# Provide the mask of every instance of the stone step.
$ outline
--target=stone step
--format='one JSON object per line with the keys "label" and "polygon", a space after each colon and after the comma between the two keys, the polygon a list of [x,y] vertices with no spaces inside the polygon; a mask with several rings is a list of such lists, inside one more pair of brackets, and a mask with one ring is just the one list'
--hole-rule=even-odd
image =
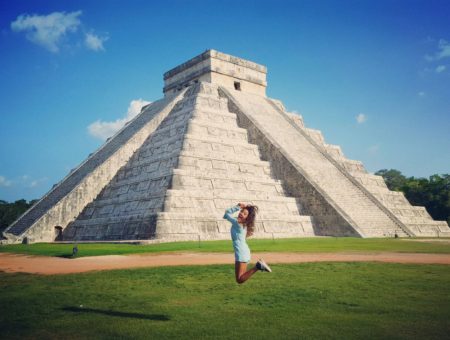
{"label": "stone step", "polygon": [[199,107],[192,110],[192,117],[194,118],[198,118],[202,120],[212,121],[221,122],[219,121],[228,122],[232,122],[236,123],[237,119],[237,118],[236,114],[231,112],[227,109],[222,111],[215,110],[211,110],[208,108],[203,107]]}
{"label": "stone step", "polygon": [[[262,173],[269,174],[271,173],[270,166],[269,162],[256,159],[239,158],[229,161],[215,156],[209,157],[191,156],[188,151],[182,151],[180,154],[178,165],[179,168],[186,167],[200,169],[226,169],[233,172],[244,172],[246,171],[250,173],[253,171],[255,174]],[[251,169],[262,169],[262,171],[256,170]]]}
{"label": "stone step", "polygon": [[[200,149],[193,147],[193,144],[201,144],[199,143],[194,143],[189,146],[183,149],[180,154],[182,156],[186,155],[187,156],[198,158],[206,158],[220,160],[237,163],[245,157],[245,161],[249,162],[257,163],[260,159],[258,150],[245,150],[247,151],[243,157],[243,153],[239,154],[235,152],[233,147],[221,147],[214,144],[214,150],[210,150],[210,146],[206,144]],[[227,149],[231,149],[231,152],[227,151]]]}
{"label": "stone step", "polygon": [[172,188],[175,189],[196,188],[200,188],[209,190],[214,189],[222,189],[245,190],[257,193],[258,192],[262,192],[277,195],[283,195],[284,193],[280,183],[275,182],[259,181],[255,180],[251,181],[227,180],[221,179],[213,179],[205,177],[196,177],[181,173],[174,172],[172,180]]}
{"label": "stone step", "polygon": [[246,176],[249,178],[253,177],[258,178],[272,178],[270,174],[270,169],[261,164],[257,165],[252,164],[229,162],[218,160],[203,159],[197,158],[194,163],[195,158],[190,158],[188,162],[180,161],[177,168],[186,170],[193,173],[198,172],[203,174],[208,177],[210,173],[215,175],[213,176],[226,176],[226,178],[232,178]]}
{"label": "stone step", "polygon": [[[276,195],[266,192],[260,192],[244,190],[232,189],[219,189],[205,190],[201,188],[189,187],[190,188],[173,189],[169,189],[169,191],[182,192],[186,194],[177,196],[202,197],[208,197],[213,196],[216,202],[217,206],[218,202],[224,202],[226,203],[221,203],[221,207],[225,208],[242,201],[248,203],[257,204],[256,202],[269,200],[278,202],[280,199],[284,199],[295,200],[295,198],[287,197],[283,195]],[[208,194],[201,196],[197,193],[201,191]],[[225,199],[220,199],[221,195],[224,195]]]}
{"label": "stone step", "polygon": [[147,219],[151,218],[151,216],[155,215],[160,211],[148,211],[148,210],[143,213],[130,213],[126,215],[124,214],[117,216],[100,217],[96,218],[86,219],[78,219],[70,223],[70,226],[73,227],[85,226],[87,227],[96,225],[101,226],[106,226],[110,224],[115,224],[120,223],[124,224],[141,222]]}
{"label": "stone step", "polygon": [[161,174],[167,171],[172,169],[177,163],[177,157],[178,155],[176,150],[172,150],[172,152],[168,153],[164,153],[150,157],[146,158],[138,156],[141,158],[135,158],[130,161],[127,166],[123,168],[118,171],[116,177],[116,181],[120,181],[128,178],[131,176],[142,176],[142,180],[148,179],[152,179],[153,174]]}
{"label": "stone step", "polygon": [[370,187],[381,187],[387,189],[384,179],[380,176],[368,174],[356,174],[356,173],[352,176],[356,179],[363,185],[367,188]]}
{"label": "stone step", "polygon": [[184,121],[175,122],[168,126],[162,127],[154,132],[151,136],[151,144],[159,144],[163,143],[167,140],[171,140],[182,139],[188,125],[188,121],[187,116]]}
{"label": "stone step", "polygon": [[247,133],[245,129],[238,128],[236,122],[226,124],[222,122],[214,122],[202,120],[195,118],[191,118],[188,128],[187,133],[193,135],[197,135],[205,138],[210,136],[213,138],[223,138],[232,140],[236,139],[242,141],[248,142]]}
{"label": "stone step", "polygon": [[181,167],[173,170],[174,173],[190,175],[190,176],[206,178],[217,179],[229,180],[250,181],[254,181],[271,183],[275,182],[281,184],[281,182],[273,179],[268,175],[264,173],[256,175],[257,174],[243,171],[236,171],[230,172],[225,169],[196,169]]}
{"label": "stone step", "polygon": [[221,202],[220,207],[225,209],[238,203],[243,196],[247,196],[251,199],[244,202],[246,203],[256,204],[260,201],[268,201],[290,203],[296,203],[296,198],[292,197],[282,196],[277,195],[275,196],[264,193],[260,196],[256,195],[252,192],[248,192],[247,190],[225,189],[217,189],[205,191],[199,188],[190,188],[189,190],[183,189],[168,189],[166,193],[167,196],[187,197],[193,197],[203,199],[208,199],[221,200],[228,203],[224,205]]}
{"label": "stone step", "polygon": [[170,152],[177,152],[181,147],[184,139],[179,136],[173,136],[164,141],[153,142],[150,138],[138,151],[139,155],[136,157],[141,158],[159,157],[166,156]]}
{"label": "stone step", "polygon": [[165,129],[180,125],[186,124],[189,119],[192,115],[192,108],[188,107],[186,107],[176,111],[172,111],[170,115],[169,115],[163,120],[158,128],[159,129]]}
{"label": "stone step", "polygon": [[127,212],[132,211],[145,211],[159,207],[162,207],[165,195],[165,191],[158,192],[160,193],[143,191],[145,192],[133,193],[132,195],[97,199],[90,203],[77,218],[78,219],[90,218],[99,214],[105,214],[110,213],[113,211],[123,211]]}
{"label": "stone step", "polygon": [[359,174],[361,173],[366,174],[367,172],[362,162],[354,160],[346,159],[340,162],[340,163],[343,168],[349,172],[353,174]]}
{"label": "stone step", "polygon": [[186,135],[183,146],[183,151],[188,151],[191,155],[199,157],[216,158],[227,160],[232,160],[236,161],[243,158],[249,158],[255,162],[261,158],[259,152],[258,147],[254,145],[246,143],[238,143],[233,140],[230,144],[230,140],[225,141],[219,140],[203,139],[190,135]]}
{"label": "stone step", "polygon": [[[229,138],[225,137],[219,137],[211,135],[205,135],[205,136],[186,133],[184,136],[184,145],[186,142],[199,143],[201,146],[201,143],[205,143],[211,145],[213,151],[220,151],[222,146],[227,147],[224,151],[231,152],[237,152],[235,153],[244,152],[249,152],[254,153],[254,150],[258,151],[258,146],[250,143],[246,140]],[[207,149],[211,150],[211,146]],[[256,153],[258,155],[260,154]]]}
{"label": "stone step", "polygon": [[193,97],[192,98],[192,106],[194,110],[199,109],[205,109],[213,111],[226,112],[228,111],[228,100],[225,98],[220,98],[215,96],[211,96],[200,95]]}
{"label": "stone step", "polygon": [[405,225],[412,224],[428,224],[432,221],[434,221],[430,218],[421,217],[413,216],[398,216],[398,217]]}
{"label": "stone step", "polygon": [[[180,206],[176,206],[176,202],[174,200],[170,200],[166,203],[170,203],[173,204],[169,207],[164,208],[165,212],[169,213],[173,213],[183,215],[188,215],[194,210],[200,210],[208,214],[214,214],[217,216],[223,216],[223,211],[214,207],[214,202],[210,201],[200,202],[200,204],[203,204],[201,208],[198,207],[198,202],[194,203],[190,202],[189,207]],[[265,209],[260,209],[263,211],[258,213],[258,219],[261,220],[269,219],[274,220],[278,220],[272,216],[278,216],[282,216],[281,219],[284,220],[288,216],[299,217],[298,211],[293,212],[285,211],[288,209],[284,208],[285,209],[278,209],[277,211]],[[184,205],[183,203],[179,205]]]}
{"label": "stone step", "polygon": [[104,241],[113,240],[149,239],[153,236],[154,226],[147,221],[139,221],[129,222],[125,224],[121,222],[116,222],[108,224],[69,226],[63,232],[64,240],[79,241],[93,241],[100,240]]}
{"label": "stone step", "polygon": [[395,204],[411,206],[409,202],[406,198],[403,193],[394,191],[381,191],[379,192],[372,192],[373,194],[379,201],[387,206],[395,205]]}
{"label": "stone step", "polygon": [[364,236],[365,238],[376,237],[395,237],[395,233],[399,237],[407,237],[409,236],[405,233],[399,228],[370,228],[364,228]]}
{"label": "stone step", "polygon": [[431,218],[427,211],[424,207],[416,206],[410,206],[406,208],[392,208],[390,209],[392,212],[400,217],[409,217],[407,216],[416,217],[421,217],[429,219]]}
{"label": "stone step", "polygon": [[[224,211],[224,205],[227,204],[227,207],[231,206],[230,201],[223,198],[214,199],[191,196],[187,196],[167,195],[164,203],[165,211],[176,211],[180,209],[187,210],[206,210],[211,212]],[[260,212],[266,215],[270,214],[275,215],[284,214],[293,215],[298,215],[299,213],[295,200],[290,202],[267,199],[269,200],[254,200],[251,202],[247,202],[258,206]]]}
{"label": "stone step", "polygon": [[162,188],[166,186],[170,181],[172,177],[172,169],[165,170],[157,173],[149,174],[142,174],[139,176],[128,179],[117,180],[113,183],[110,183],[108,187],[104,188],[104,190],[108,190],[108,193],[103,192],[104,195],[108,195],[113,197],[126,194],[130,191],[128,190],[135,191],[149,190],[153,191],[158,188]]}
{"label": "stone step", "polygon": [[[433,221],[436,222],[442,222],[440,223],[431,223],[427,224],[413,223],[407,225],[415,234],[416,236],[423,237],[429,236],[434,237],[445,237],[450,236],[450,231],[448,225],[444,222],[442,221]],[[441,224],[443,222],[445,225]]]}
{"label": "stone step", "polygon": [[[230,224],[228,221],[220,220],[176,219],[164,219],[158,218],[157,225],[158,238],[162,236],[161,234],[173,235],[180,234],[192,234],[201,235],[201,239],[217,239],[217,235],[213,234],[221,233],[227,235],[230,239]],[[310,221],[298,222],[268,221],[262,221],[255,225],[255,234],[251,237],[258,238],[263,236],[270,237],[298,237],[310,237],[314,235]],[[266,236],[267,232],[270,234]]]}
{"label": "stone step", "polygon": [[[190,210],[185,212],[168,212],[166,211],[157,213],[158,220],[189,220],[212,221],[219,221],[230,228],[230,222],[224,219],[223,220],[224,211],[217,211],[214,215],[203,211],[196,210],[194,211]],[[265,221],[273,223],[279,222],[280,223],[293,223],[302,222],[306,223],[311,222],[311,216],[293,215],[280,215],[274,216],[273,214],[263,215],[262,213],[258,213],[255,223],[260,223]]]}

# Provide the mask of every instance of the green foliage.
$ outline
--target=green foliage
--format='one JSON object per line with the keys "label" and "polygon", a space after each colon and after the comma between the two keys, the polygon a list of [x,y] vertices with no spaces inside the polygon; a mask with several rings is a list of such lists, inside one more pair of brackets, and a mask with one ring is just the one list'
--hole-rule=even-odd
{"label": "green foliage", "polygon": [[436,220],[443,220],[450,224],[450,175],[446,174],[440,175],[436,174],[429,177],[429,179],[424,178],[406,177],[402,175],[400,171],[392,169],[390,170],[383,169],[375,173],[375,174],[383,177],[389,189],[404,192],[405,196],[412,205],[420,206],[424,206],[432,217]]}
{"label": "green foliage", "polygon": [[27,210],[34,204],[38,201],[36,200],[32,200],[28,202],[23,199],[15,201],[14,203],[9,203],[3,200],[0,200],[0,232],[2,231],[11,224],[22,214]]}
{"label": "green foliage", "polygon": [[384,179],[389,190],[391,190],[400,191],[402,187],[403,187],[406,181],[406,177],[399,171],[394,169],[386,170],[388,169],[383,169],[376,172],[375,175],[382,176]]}
{"label": "green foliage", "polygon": [[450,278],[450,266],[438,265],[413,265],[366,263],[319,263],[272,265],[273,273],[256,273],[254,277],[243,285],[234,283],[234,264],[227,265],[170,267],[47,276],[0,273],[0,318],[0,327],[3,339],[262,339],[447,339],[450,332],[450,297],[448,285]]}
{"label": "green foliage", "polygon": [[[368,239],[344,237],[337,238],[310,238],[288,239],[248,239],[249,247],[254,253],[263,252],[295,252],[299,253],[340,252],[377,252],[381,251],[392,252],[427,253],[450,253],[450,244],[442,242],[421,242],[405,239],[384,239],[380,238]],[[108,255],[118,255],[148,253],[169,252],[205,252],[209,253],[216,252],[232,253],[232,245],[230,240],[214,241],[190,242],[179,242],[144,245],[101,243],[79,243],[77,257]],[[28,245],[19,244],[15,245],[5,245],[0,247],[0,252],[20,253],[34,255],[65,257],[71,258],[73,244],[36,243]]]}

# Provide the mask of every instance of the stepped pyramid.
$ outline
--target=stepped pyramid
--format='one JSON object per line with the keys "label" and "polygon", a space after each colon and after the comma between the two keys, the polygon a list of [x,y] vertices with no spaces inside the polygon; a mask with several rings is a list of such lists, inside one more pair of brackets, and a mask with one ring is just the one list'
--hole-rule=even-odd
{"label": "stepped pyramid", "polygon": [[299,115],[287,112],[280,101],[266,97],[266,67],[255,63],[212,50],[207,51],[164,74],[164,98],[144,107],[139,114],[86,160],[70,173],[3,233],[4,243],[70,241],[153,240],[159,241],[229,239],[229,224],[222,219],[224,209],[241,201],[259,205],[260,211],[256,225],[255,237],[305,237],[320,235],[369,237],[416,236],[450,236],[450,229],[446,222],[433,221],[424,208],[411,206],[402,193],[389,191],[381,177],[368,174],[360,162],[347,159],[338,146],[327,144],[320,131],[307,128]]}

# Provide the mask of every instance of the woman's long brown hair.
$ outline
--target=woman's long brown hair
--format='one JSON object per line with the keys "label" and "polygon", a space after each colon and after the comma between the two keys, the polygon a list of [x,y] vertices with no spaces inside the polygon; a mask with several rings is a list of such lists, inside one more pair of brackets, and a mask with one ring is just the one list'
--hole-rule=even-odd
{"label": "woman's long brown hair", "polygon": [[248,210],[248,215],[245,222],[246,228],[247,230],[246,237],[249,237],[253,235],[255,227],[255,223],[256,215],[258,211],[258,207],[254,205],[248,205],[244,208]]}

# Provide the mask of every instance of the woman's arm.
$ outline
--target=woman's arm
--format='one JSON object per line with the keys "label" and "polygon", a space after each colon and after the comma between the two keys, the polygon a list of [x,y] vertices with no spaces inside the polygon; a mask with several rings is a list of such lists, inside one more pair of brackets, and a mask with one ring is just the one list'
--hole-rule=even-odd
{"label": "woman's arm", "polygon": [[237,206],[234,206],[225,210],[225,214],[224,214],[223,218],[233,223],[233,222],[237,220],[233,217],[232,218],[232,214],[241,209],[239,205],[235,205]]}

